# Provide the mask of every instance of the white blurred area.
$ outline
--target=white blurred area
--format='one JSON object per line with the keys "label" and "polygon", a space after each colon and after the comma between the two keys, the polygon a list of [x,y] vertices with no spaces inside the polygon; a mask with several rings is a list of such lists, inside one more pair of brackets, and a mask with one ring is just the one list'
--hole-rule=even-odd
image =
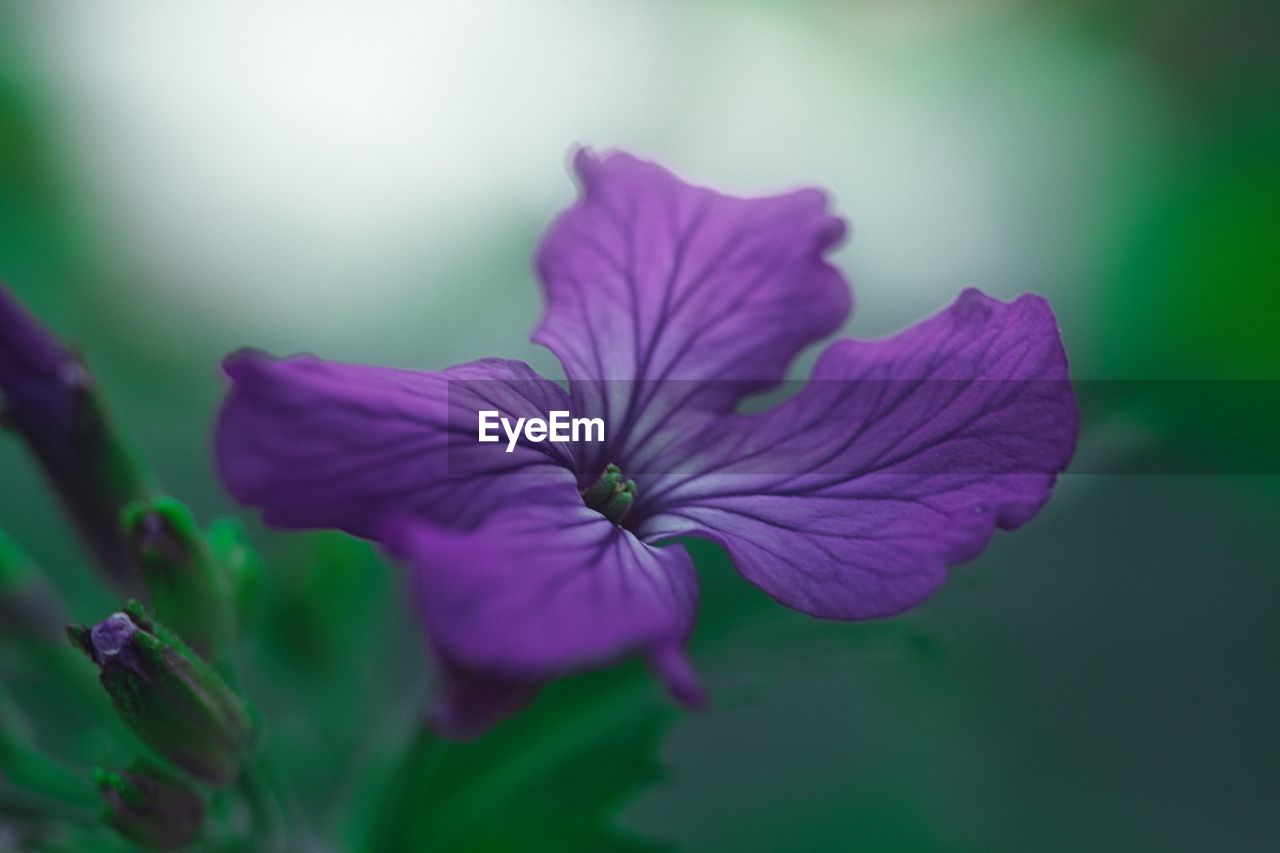
{"label": "white blurred area", "polygon": [[[860,314],[854,331],[880,334],[944,304],[968,283],[1008,296],[1032,288],[1068,301],[1087,287],[1107,204],[1138,137],[1150,132],[1155,98],[1124,57],[1093,55],[1084,44],[1068,50],[1051,17],[1020,13],[1007,2],[824,4],[482,0],[419,2],[34,3],[27,22],[57,107],[64,156],[99,237],[142,271],[128,287],[159,289],[165,302],[254,343],[313,350],[377,337],[377,328],[417,311],[431,357],[473,358],[500,337],[515,337],[500,354],[519,355],[539,302],[526,259],[542,226],[572,195],[564,164],[573,144],[627,148],[656,157],[684,175],[728,189],[759,192],[809,182],[829,187],[854,225],[854,240],[840,258],[855,278]],[[490,304],[494,321],[470,332]]]}

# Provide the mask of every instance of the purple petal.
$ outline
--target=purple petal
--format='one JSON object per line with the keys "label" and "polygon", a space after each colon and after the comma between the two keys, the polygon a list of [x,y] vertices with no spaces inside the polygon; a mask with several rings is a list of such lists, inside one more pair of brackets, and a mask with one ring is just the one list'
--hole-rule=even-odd
{"label": "purple petal", "polygon": [[108,660],[120,654],[139,629],[129,615],[118,611],[93,627],[90,633],[90,640],[94,660],[101,666]]}
{"label": "purple petal", "polygon": [[584,506],[575,489],[560,491],[556,505],[517,506],[468,533],[411,521],[391,526],[386,535],[391,552],[415,566],[419,601],[426,628],[438,658],[461,670],[502,683],[535,684],[580,669],[600,666],[632,653],[645,654],[678,699],[697,702],[701,689],[680,650],[691,630],[697,606],[696,578],[689,555],[680,547],[654,548]]}
{"label": "purple petal", "polygon": [[513,417],[542,416],[551,408],[569,409],[564,391],[519,362],[488,359],[432,373],[333,363],[306,356],[277,360],[259,353],[245,352],[230,357],[223,368],[235,384],[221,412],[215,442],[217,465],[227,488],[240,502],[262,508],[266,523],[285,528],[337,528],[362,537],[376,538],[384,518],[410,513],[458,527],[472,527],[497,508],[538,503],[556,489],[574,486],[567,450],[555,443],[521,444],[508,454],[503,445],[477,442],[477,410],[491,408]]}
{"label": "purple petal", "polygon": [[849,312],[851,296],[844,278],[823,257],[845,234],[844,222],[827,211],[827,196],[812,188],[767,198],[741,199],[687,184],[658,166],[618,153],[599,158],[579,150],[574,163],[581,186],[580,199],[549,228],[538,253],[537,264],[548,306],[533,339],[555,351],[572,381],[578,407],[604,417],[612,435],[606,461],[633,460],[650,431],[661,426],[670,410],[693,406],[712,412],[729,412],[742,396],[780,382],[790,361],[806,346],[838,329]]}
{"label": "purple petal", "polygon": [[1077,436],[1078,414],[1055,317],[1045,300],[1031,295],[1006,304],[969,289],[948,309],[885,341],[835,343],[822,355],[805,390],[770,413],[726,419],[716,440],[691,450],[691,467],[647,486],[657,514],[646,519],[637,532],[648,541],[681,534],[701,535],[725,545],[742,574],[783,603],[819,617],[867,618],[900,612],[924,598],[943,582],[947,567],[971,559],[984,548],[995,528],[1012,529],[1028,521],[1048,499],[1057,474],[1069,463]]}

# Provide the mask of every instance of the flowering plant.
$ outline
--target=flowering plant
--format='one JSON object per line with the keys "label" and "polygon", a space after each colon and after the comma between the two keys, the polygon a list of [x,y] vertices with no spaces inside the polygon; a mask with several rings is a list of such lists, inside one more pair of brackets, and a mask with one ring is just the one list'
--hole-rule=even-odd
{"label": "flowering plant", "polygon": [[[448,736],[471,737],[526,703],[543,683],[566,673],[640,653],[678,701],[699,705],[705,692],[683,649],[694,625],[698,596],[693,562],[677,540],[696,536],[722,544],[743,576],[783,604],[823,618],[862,619],[891,615],[920,602],[944,581],[947,568],[979,554],[996,528],[1016,529],[1041,509],[1075,448],[1077,413],[1057,324],[1046,301],[1030,294],[1007,304],[970,289],[937,315],[882,341],[835,341],[820,355],[807,385],[789,400],[760,413],[739,411],[745,397],[778,386],[801,350],[838,330],[851,309],[850,287],[826,256],[846,232],[819,190],[744,200],[687,184],[659,166],[625,155],[579,152],[574,160],[582,195],[549,229],[536,256],[547,308],[533,338],[557,354],[568,378],[568,391],[520,362],[490,358],[437,371],[418,372],[240,351],[224,364],[233,385],[217,426],[218,467],[231,494],[281,528],[335,528],[381,543],[413,568],[423,625],[443,681],[432,719]],[[505,446],[483,443],[485,412],[531,420],[570,410],[608,425],[604,440],[544,442],[517,435]]]}
{"label": "flowering plant", "polygon": [[[533,338],[560,356],[568,385],[545,379],[521,362],[490,358],[437,371],[407,371],[239,351],[223,365],[232,385],[216,424],[217,467],[230,493],[280,528],[333,528],[374,541],[412,569],[417,609],[439,677],[430,720],[448,740],[474,739],[522,708],[553,678],[638,655],[680,703],[700,706],[708,696],[686,650],[698,607],[698,583],[686,539],[721,545],[743,576],[785,606],[830,620],[886,617],[919,603],[943,582],[948,568],[981,552],[995,529],[1021,526],[1043,506],[1074,448],[1078,415],[1056,322],[1045,300],[1027,295],[1007,304],[968,289],[944,311],[880,342],[841,340],[827,346],[797,393],[769,407],[752,398],[778,388],[800,351],[839,329],[850,309],[849,285],[826,257],[846,231],[818,190],[747,200],[689,185],[659,166],[620,153],[597,157],[583,150],[575,160],[582,196],[552,224],[536,256],[548,308]],[[43,752],[0,718],[0,771],[84,831],[83,845],[99,844],[83,823],[83,809],[100,802],[101,824],[145,847],[278,848],[292,840],[288,802],[263,761],[259,718],[239,685],[234,645],[255,614],[265,566],[234,519],[202,527],[186,505],[167,495],[115,427],[103,395],[82,359],[0,288],[0,388],[5,423],[27,443],[112,588],[133,597],[95,624],[74,624],[58,637],[71,615],[16,543],[0,535],[0,605],[9,638],[67,678],[59,680],[96,724],[111,718],[109,761],[84,776]],[[34,842],[66,828],[37,822],[21,838]],[[421,759],[420,735],[405,752],[408,768]],[[616,789],[606,785],[591,795],[604,804]]]}

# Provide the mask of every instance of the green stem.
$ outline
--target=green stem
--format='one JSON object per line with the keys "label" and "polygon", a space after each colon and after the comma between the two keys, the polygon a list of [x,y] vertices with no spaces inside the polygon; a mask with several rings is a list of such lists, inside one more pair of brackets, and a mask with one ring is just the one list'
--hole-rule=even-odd
{"label": "green stem", "polygon": [[250,838],[253,849],[268,850],[282,850],[284,840],[284,824],[282,811],[273,787],[258,758],[247,760],[241,771],[238,781],[238,789],[249,811],[250,821]]}

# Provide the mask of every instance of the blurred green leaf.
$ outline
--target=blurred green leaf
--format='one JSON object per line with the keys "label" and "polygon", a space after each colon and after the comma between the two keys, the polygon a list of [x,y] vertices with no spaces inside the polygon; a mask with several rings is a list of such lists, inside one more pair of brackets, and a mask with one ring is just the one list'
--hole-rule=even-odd
{"label": "blurred green leaf", "polygon": [[[1243,127],[1210,141],[1173,174],[1163,196],[1151,199],[1145,215],[1127,244],[1110,287],[1102,339],[1103,360],[1111,377],[1178,380],[1172,391],[1154,395],[1129,415],[1150,430],[1153,438],[1206,461],[1208,469],[1272,475],[1280,443],[1280,343],[1275,321],[1280,315],[1280,203],[1280,163],[1274,155],[1280,148],[1280,124],[1271,118],[1266,125]],[[1278,495],[1280,486],[1273,482],[1260,485]]]}
{"label": "blurred green leaf", "polygon": [[674,713],[639,666],[632,665],[583,676],[554,685],[531,707],[474,742],[447,742],[425,729],[419,733],[387,788],[391,795],[374,817],[366,850],[425,849],[558,851],[569,850],[616,851],[653,850],[655,846],[627,835],[616,826],[615,811],[638,790],[662,777],[655,756],[662,735]]}
{"label": "blurred green leaf", "polygon": [[1280,125],[1255,129],[1215,143],[1179,166],[1162,196],[1153,199],[1125,249],[1109,291],[1104,348],[1111,375],[1145,378],[1280,378],[1280,336],[1276,336],[1275,319],[1280,313],[1280,243],[1275,239],[1280,230],[1280,163],[1274,155],[1280,144]]}

